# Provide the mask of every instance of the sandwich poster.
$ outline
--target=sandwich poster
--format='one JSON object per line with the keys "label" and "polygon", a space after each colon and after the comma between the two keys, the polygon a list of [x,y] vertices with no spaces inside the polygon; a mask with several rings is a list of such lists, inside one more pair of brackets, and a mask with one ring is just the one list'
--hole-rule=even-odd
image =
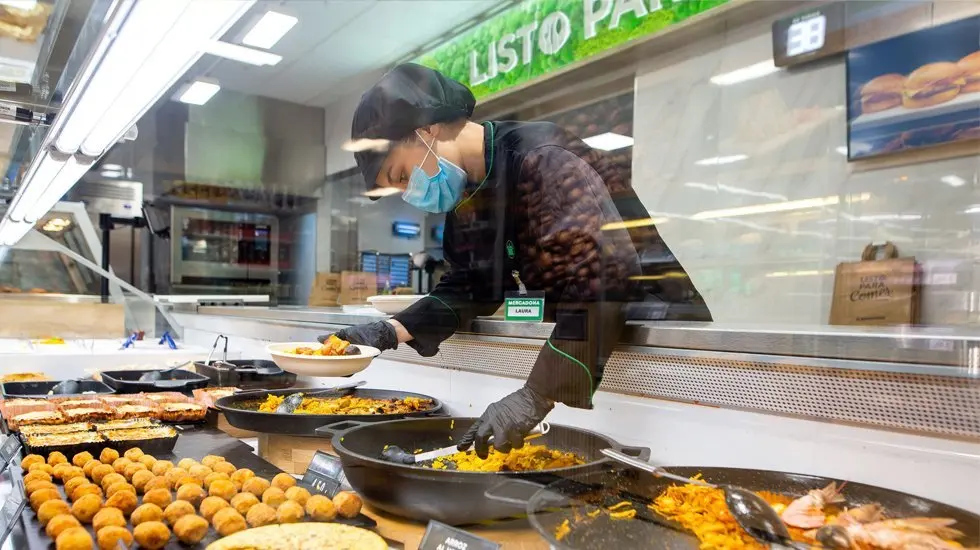
{"label": "sandwich poster", "polygon": [[864,158],[958,141],[980,139],[980,15],[850,50],[847,57],[849,159]]}

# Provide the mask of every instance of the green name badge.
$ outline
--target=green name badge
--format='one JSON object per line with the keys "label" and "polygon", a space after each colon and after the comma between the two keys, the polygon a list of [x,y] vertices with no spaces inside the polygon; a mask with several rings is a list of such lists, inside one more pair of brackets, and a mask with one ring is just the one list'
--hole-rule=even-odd
{"label": "green name badge", "polygon": [[505,320],[509,321],[526,322],[542,322],[544,317],[545,299],[543,292],[529,292],[523,296],[516,293],[508,293],[505,296]]}

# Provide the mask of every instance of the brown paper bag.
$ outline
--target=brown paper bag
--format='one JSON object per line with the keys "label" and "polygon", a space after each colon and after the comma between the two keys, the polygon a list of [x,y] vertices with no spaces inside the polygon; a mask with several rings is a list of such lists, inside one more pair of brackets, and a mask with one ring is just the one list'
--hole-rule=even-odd
{"label": "brown paper bag", "polygon": [[352,305],[367,304],[367,298],[378,294],[376,274],[363,272],[343,271],[341,274],[340,283],[341,284],[339,301],[341,305]]}
{"label": "brown paper bag", "polygon": [[309,300],[309,306],[314,307],[337,307],[340,294],[340,283],[341,275],[337,273],[321,273],[316,274],[312,287]]}
{"label": "brown paper bag", "polygon": [[[830,325],[899,325],[914,324],[918,322],[920,270],[913,257],[899,258],[896,247],[890,242],[881,247],[868,245],[863,252],[861,261],[838,264],[836,271],[833,298],[831,307]],[[884,251],[884,259],[875,259],[879,251]]]}

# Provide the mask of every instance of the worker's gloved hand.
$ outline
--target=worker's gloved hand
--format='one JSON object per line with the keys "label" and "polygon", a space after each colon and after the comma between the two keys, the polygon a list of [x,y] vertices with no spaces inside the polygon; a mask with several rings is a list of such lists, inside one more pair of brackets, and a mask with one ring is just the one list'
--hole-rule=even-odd
{"label": "worker's gloved hand", "polygon": [[544,419],[554,406],[554,402],[525,385],[517,391],[490,405],[483,414],[466,433],[457,446],[460,451],[467,450],[472,444],[479,458],[487,458],[489,450],[488,440],[492,435],[494,448],[501,452],[508,452],[512,449],[523,447],[525,435]]}
{"label": "worker's gloved hand", "polygon": [[[390,349],[394,349],[398,347],[397,335],[394,327],[385,320],[375,322],[361,325],[352,326],[334,333],[338,338],[345,340],[355,345],[363,345],[377,348],[382,351]],[[331,334],[318,336],[318,341],[321,343],[325,342]]]}

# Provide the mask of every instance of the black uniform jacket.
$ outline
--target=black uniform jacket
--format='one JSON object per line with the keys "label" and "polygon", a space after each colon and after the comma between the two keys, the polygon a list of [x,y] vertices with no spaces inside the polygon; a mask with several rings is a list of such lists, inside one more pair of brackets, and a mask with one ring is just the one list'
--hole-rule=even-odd
{"label": "black uniform jacket", "polygon": [[[683,317],[710,320],[710,315],[683,270],[658,235],[645,210],[618,171],[600,153],[551,122],[485,122],[485,156],[489,171],[486,181],[468,184],[464,198],[446,217],[443,248],[450,270],[427,297],[395,316],[415,338],[408,344],[424,356],[436,355],[440,344],[458,330],[467,330],[474,317],[492,315],[501,305],[507,292],[518,292],[517,278],[531,291],[545,292],[547,317],[557,325],[540,353],[528,377],[528,385],[545,396],[573,407],[591,408],[592,396],[601,380],[604,365],[622,333],[629,303],[654,302],[663,312],[676,305],[689,312]],[[641,266],[640,256],[653,258],[651,270]],[[662,313],[660,318],[678,318]]]}

